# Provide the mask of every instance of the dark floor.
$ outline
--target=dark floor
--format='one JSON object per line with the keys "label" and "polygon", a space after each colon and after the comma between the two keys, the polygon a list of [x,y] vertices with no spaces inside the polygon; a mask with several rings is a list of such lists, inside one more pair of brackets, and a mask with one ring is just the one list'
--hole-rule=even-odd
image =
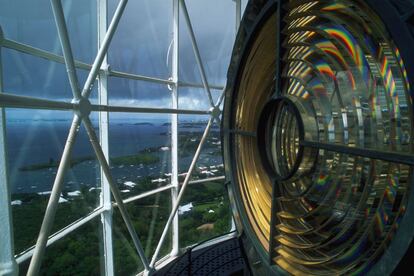
{"label": "dark floor", "polygon": [[198,245],[188,250],[176,260],[164,267],[156,273],[157,276],[166,275],[199,275],[197,276],[207,275],[211,276],[216,275],[250,275],[246,260],[245,259],[239,239],[236,237],[201,249],[197,249]]}

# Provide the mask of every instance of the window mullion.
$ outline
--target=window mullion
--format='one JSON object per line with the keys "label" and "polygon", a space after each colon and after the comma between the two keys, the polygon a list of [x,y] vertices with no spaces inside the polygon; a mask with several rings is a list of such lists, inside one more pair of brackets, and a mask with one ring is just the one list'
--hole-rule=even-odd
{"label": "window mullion", "polygon": [[[103,274],[108,276],[114,274],[113,243],[113,235],[112,231],[113,217],[113,209],[111,201],[111,193],[108,181],[101,167],[100,173],[101,185],[101,193],[100,204],[106,210],[101,214],[102,230],[102,266],[104,269]],[[109,162],[109,116],[108,112],[99,112],[99,127],[100,145],[107,161]],[[98,49],[100,48],[107,31],[107,0],[98,0],[97,11],[98,25],[97,23],[98,41]],[[99,105],[108,105],[108,93],[107,89],[108,77],[107,71],[108,67],[107,60],[107,55],[105,55],[102,63],[100,73],[99,71],[98,85]]]}
{"label": "window mullion", "polygon": [[[179,52],[179,0],[173,0],[173,40],[172,63],[172,79],[174,83],[172,91],[172,109],[178,109],[178,88]],[[172,201],[172,207],[176,204],[179,191],[178,170],[178,114],[172,114],[171,117],[171,173],[171,183],[174,187],[171,189]],[[179,240],[179,227],[178,212],[174,217],[172,224],[172,250],[171,255],[174,256],[178,255],[180,247]]]}
{"label": "window mullion", "polygon": [[[13,229],[11,204],[10,199],[10,184],[8,180],[6,142],[6,128],[5,109],[0,107],[0,223],[0,229],[2,244],[0,248],[0,275],[18,275],[18,267],[14,257]],[[1,48],[0,44],[0,93],[2,93],[3,89]],[[0,26],[0,42],[3,38],[3,34]]]}

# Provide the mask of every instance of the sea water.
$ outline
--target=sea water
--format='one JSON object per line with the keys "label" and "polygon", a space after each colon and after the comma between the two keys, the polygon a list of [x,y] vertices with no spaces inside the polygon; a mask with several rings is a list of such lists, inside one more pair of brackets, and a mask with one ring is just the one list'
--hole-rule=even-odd
{"label": "sea water", "polygon": [[[47,193],[51,191],[57,170],[56,166],[48,166],[48,164],[55,164],[60,160],[72,120],[67,119],[29,120],[15,120],[7,122],[7,154],[9,177],[12,193]],[[160,161],[153,164],[111,165],[111,172],[115,182],[121,185],[128,181],[137,182],[141,177],[166,178],[171,171],[171,156],[170,152],[171,142],[171,129],[169,121],[157,119],[129,120],[124,118],[120,120],[112,120],[109,125],[109,152],[110,158],[137,154],[144,150],[150,149],[152,154],[157,155]],[[66,171],[63,190],[70,191],[76,191],[84,187],[94,189],[99,187],[101,176],[98,161],[94,158],[94,153],[85,129],[81,126],[73,148],[71,160],[88,157],[90,160],[77,163]],[[190,121],[179,125],[179,132],[188,133],[188,138],[199,137],[204,129],[203,122],[198,122],[193,125]],[[222,162],[221,157],[208,155],[208,151],[199,156],[205,163],[218,164]],[[186,155],[179,158],[179,166],[181,171],[186,171],[193,155]],[[99,138],[98,123],[93,121],[96,132]],[[32,169],[37,165],[44,165],[44,168]]]}

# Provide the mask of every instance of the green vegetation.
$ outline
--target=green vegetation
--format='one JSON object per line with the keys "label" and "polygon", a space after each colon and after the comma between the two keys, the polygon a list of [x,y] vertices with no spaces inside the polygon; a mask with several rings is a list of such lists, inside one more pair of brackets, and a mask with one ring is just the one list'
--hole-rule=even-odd
{"label": "green vegetation", "polygon": [[[180,132],[178,138],[179,144],[178,148],[180,157],[185,157],[193,155],[200,142],[203,133],[196,132],[198,133],[188,132]],[[216,131],[210,131],[208,138],[203,146],[204,150],[211,150],[213,155],[217,156],[222,154],[219,145],[220,137],[220,133]]]}
{"label": "green vegetation", "polygon": [[[112,164],[117,165],[135,165],[142,164],[146,165],[153,164],[159,162],[159,157],[151,154],[145,151],[143,151],[138,154],[125,156],[115,157],[111,158]],[[19,168],[20,171],[33,171],[51,168],[58,168],[60,161],[56,161],[51,158],[48,163],[42,163],[25,166]],[[70,164],[71,168],[83,162],[95,160],[95,156],[84,156],[86,157],[75,158],[71,159]]]}
{"label": "green vegetation", "polygon": [[[20,171],[32,171],[50,168],[57,168],[59,165],[60,161],[56,161],[51,158],[48,163],[43,163],[30,165],[19,168]],[[84,156],[86,157],[75,158],[70,160],[70,165],[68,166],[72,167],[86,161],[90,161],[95,159],[95,157],[93,156]]]}
{"label": "green vegetation", "polygon": [[[230,227],[230,214],[227,196],[223,182],[211,182],[203,184],[189,186],[183,199],[183,205],[191,202],[194,206],[192,210],[180,216],[180,237],[181,247],[191,246],[199,242],[229,231]],[[49,247],[46,252],[42,267],[41,275],[100,275],[100,268],[102,244],[101,239],[100,218],[98,217]],[[170,190],[130,203],[126,205],[134,226],[139,236],[147,256],[152,256],[171,209]],[[48,196],[33,194],[19,194],[14,196],[13,200],[22,200],[22,205],[13,206],[15,244],[15,251],[20,252],[35,243],[47,204]],[[120,275],[130,275],[135,274],[143,269],[123,220],[116,207],[113,216],[113,227],[115,274]],[[81,195],[59,205],[52,232],[55,232],[72,222],[90,213],[99,203],[99,190],[90,191],[86,188],[81,190]],[[136,180],[137,186],[130,192],[139,193],[154,187],[150,177],[140,180]],[[166,255],[171,249],[171,237],[167,236],[165,244],[161,251],[160,257]],[[20,266],[20,274],[24,275],[28,269],[29,260]],[[196,229],[206,223],[214,226],[210,229]],[[64,191],[63,196],[68,199]],[[208,212],[213,209],[214,213]]]}
{"label": "green vegetation", "polygon": [[[100,264],[101,260],[100,253],[100,236],[101,231],[99,227],[99,217],[87,224],[76,230],[58,242],[54,243],[46,249],[39,275],[53,276],[54,275],[101,275],[100,270]],[[30,260],[29,260],[20,265],[19,270],[19,275],[26,275]]]}
{"label": "green vegetation", "polygon": [[[182,242],[181,246],[184,247],[193,245],[202,241],[228,232],[230,229],[231,214],[226,190],[223,182],[218,181],[188,187],[183,199],[183,205],[192,202],[194,207],[191,211],[180,216],[180,239]],[[214,228],[202,227],[208,224]],[[210,214],[209,210],[215,211]]]}
{"label": "green vegetation", "polygon": [[[155,250],[170,212],[171,206],[170,195],[170,191],[166,191],[131,203],[126,205],[127,209],[137,233],[140,238],[146,256],[150,259]],[[126,227],[117,208],[114,212],[114,244],[115,266],[115,271],[116,275],[127,275],[136,274],[144,269],[138,257]],[[171,251],[171,238],[169,234],[160,253],[160,257],[164,256]]]}
{"label": "green vegetation", "polygon": [[159,162],[159,157],[148,153],[142,153],[135,155],[123,156],[111,158],[111,164],[116,165],[137,165],[142,164],[146,165],[153,164]]}
{"label": "green vegetation", "polygon": [[[35,244],[40,228],[49,197],[49,195],[39,195],[35,193],[28,193],[26,194],[15,194],[12,196],[12,200],[21,200],[23,204],[19,205],[13,206],[12,210],[13,214],[15,245],[15,251],[16,253],[20,252],[34,244]],[[89,191],[87,187],[81,188],[81,195],[71,198],[69,202],[61,203],[58,206],[56,216],[52,230],[52,232],[55,232],[76,220],[88,214],[99,205],[99,197],[100,191],[98,190]],[[66,198],[66,194],[64,191],[62,195]]]}
{"label": "green vegetation", "polygon": [[[215,236],[227,233],[230,229],[231,215],[227,194],[223,181],[218,181],[188,186],[181,205],[192,203],[193,207],[191,211],[181,214],[179,219],[180,245],[183,249]],[[101,275],[102,231],[99,216],[50,246],[49,246],[44,257],[40,275]],[[152,257],[171,210],[171,194],[169,190],[127,204],[126,207],[147,256]],[[22,200],[22,205],[13,205],[15,252],[19,253],[35,244],[43,218],[49,196],[32,193],[20,194],[12,194],[12,200]],[[136,275],[143,267],[127,230],[118,209],[114,207],[113,218],[113,240],[115,275]],[[59,204],[52,231],[55,232],[92,212],[99,204],[100,190],[82,186],[80,195],[70,197],[64,189],[61,196],[70,201]],[[160,147],[152,147],[141,151],[137,154],[109,158],[113,166],[148,165],[160,162]],[[193,155],[201,137],[201,133],[181,132],[179,138],[180,157]],[[128,196],[136,195],[157,188],[156,184],[152,183],[153,178],[146,176],[127,180],[132,181],[137,185],[128,188]],[[204,146],[203,151],[211,156],[221,154],[218,144],[220,140],[218,132],[212,131]],[[59,162],[52,159],[47,163],[37,164],[21,167],[20,171],[32,171],[58,167]],[[171,237],[169,234],[158,257],[164,256],[171,251]],[[86,161],[96,160],[91,156],[72,159],[70,166],[72,167]],[[205,178],[208,176],[197,169],[193,173],[193,179]],[[25,276],[30,260],[20,265],[20,274]],[[215,175],[223,175],[223,168],[216,167]],[[181,182],[185,176],[180,176]],[[123,185],[123,179],[118,184]]]}

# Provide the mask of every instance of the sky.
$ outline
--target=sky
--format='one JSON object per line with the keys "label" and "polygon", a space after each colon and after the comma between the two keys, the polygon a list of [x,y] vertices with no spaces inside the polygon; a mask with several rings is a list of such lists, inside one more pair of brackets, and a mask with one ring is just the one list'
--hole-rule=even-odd
{"label": "sky", "polygon": [[[120,71],[165,79],[171,76],[171,55],[170,46],[172,42],[172,0],[130,0],[128,4],[114,36],[109,50],[108,61],[112,70]],[[188,10],[209,83],[224,86],[226,81],[226,75],[235,36],[235,3],[231,0],[186,0]],[[72,95],[64,65],[2,48],[3,76],[3,91],[7,93],[59,100],[70,101]],[[61,48],[49,0],[24,1],[20,0],[8,0],[0,2],[0,25],[6,38],[10,39],[61,55]],[[92,64],[97,51],[97,28],[96,1],[74,0],[62,0],[72,48],[75,59]],[[150,107],[171,107],[171,92],[166,85],[110,77],[108,85],[110,104]],[[179,79],[184,82],[201,83],[201,79],[194,55],[187,26],[182,12],[180,16],[179,50]],[[179,108],[190,109],[207,109],[209,105],[206,90],[195,88],[180,88],[179,93]],[[89,72],[78,69],[77,73],[81,88]],[[111,18],[118,1],[108,0],[108,17]],[[92,95],[92,102],[97,100],[96,88]],[[213,97],[218,98],[220,91],[213,91]]]}

